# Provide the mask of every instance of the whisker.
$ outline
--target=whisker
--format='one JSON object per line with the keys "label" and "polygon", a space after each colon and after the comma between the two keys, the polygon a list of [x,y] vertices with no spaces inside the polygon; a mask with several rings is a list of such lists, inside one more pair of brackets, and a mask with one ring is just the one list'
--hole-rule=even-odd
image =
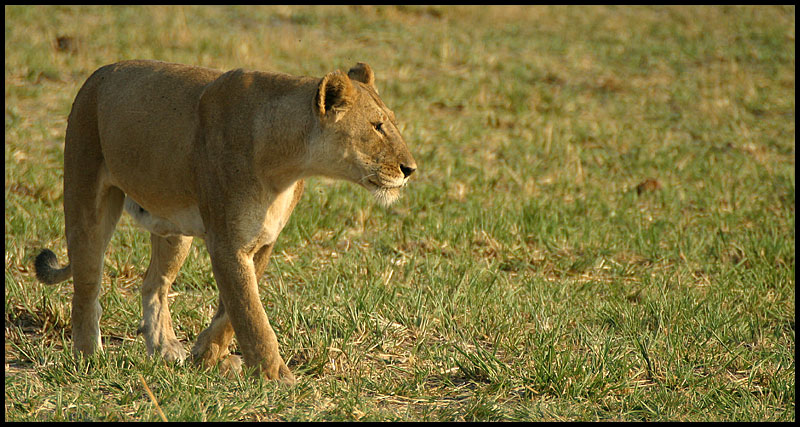
{"label": "whisker", "polygon": [[374,176],[377,176],[377,173],[374,173],[367,175],[363,177],[359,180],[359,183],[363,183],[366,180]]}

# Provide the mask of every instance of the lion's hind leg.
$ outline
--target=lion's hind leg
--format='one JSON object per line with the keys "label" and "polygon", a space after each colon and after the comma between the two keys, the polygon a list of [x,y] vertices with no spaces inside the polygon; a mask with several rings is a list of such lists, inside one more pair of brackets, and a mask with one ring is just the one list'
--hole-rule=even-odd
{"label": "lion's hind leg", "polygon": [[[109,187],[97,196],[97,204],[88,203],[82,198],[65,195],[65,207],[66,229],[68,252],[73,273],[74,294],[72,301],[72,329],[74,353],[92,354],[96,351],[102,351],[99,323],[102,310],[99,301],[104,257],[104,253],[121,213],[124,193],[116,187]],[[94,196],[94,192],[88,190],[87,195]]]}
{"label": "lion's hind leg", "polygon": [[181,236],[162,237],[151,233],[151,260],[145,276],[142,288],[142,301],[143,317],[138,332],[144,335],[148,354],[153,355],[157,350],[165,360],[182,362],[186,358],[187,354],[183,346],[175,335],[168,305],[168,294],[171,286],[188,254],[193,237]]}

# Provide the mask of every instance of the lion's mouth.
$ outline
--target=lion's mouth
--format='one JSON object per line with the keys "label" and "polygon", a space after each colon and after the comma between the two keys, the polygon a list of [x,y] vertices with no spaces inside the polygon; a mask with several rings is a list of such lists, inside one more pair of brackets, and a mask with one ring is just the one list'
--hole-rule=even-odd
{"label": "lion's mouth", "polygon": [[407,182],[395,183],[394,185],[388,184],[384,184],[372,179],[367,179],[367,180],[370,184],[378,189],[388,190],[395,189],[399,189],[405,186]]}

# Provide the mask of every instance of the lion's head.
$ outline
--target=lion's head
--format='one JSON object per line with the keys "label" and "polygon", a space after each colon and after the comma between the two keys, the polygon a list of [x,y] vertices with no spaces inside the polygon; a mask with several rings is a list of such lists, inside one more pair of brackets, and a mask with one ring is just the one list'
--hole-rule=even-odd
{"label": "lion's head", "polygon": [[416,165],[398,128],[394,113],[380,100],[372,69],[366,63],[358,63],[346,75],[340,71],[329,72],[319,83],[314,101],[314,110],[319,120],[319,131],[312,141],[312,157],[319,163],[324,164],[323,174],[335,178],[345,179],[358,184],[370,191],[381,203],[388,205],[397,199],[402,188],[416,169]]}

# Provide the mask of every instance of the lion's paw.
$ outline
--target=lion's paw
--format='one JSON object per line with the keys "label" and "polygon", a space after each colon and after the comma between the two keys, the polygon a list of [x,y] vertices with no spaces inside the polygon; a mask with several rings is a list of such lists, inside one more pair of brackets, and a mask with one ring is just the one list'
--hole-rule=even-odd
{"label": "lion's paw", "polygon": [[243,361],[241,357],[237,355],[228,355],[220,361],[218,365],[220,373],[223,375],[231,377],[237,377],[241,375],[242,369]]}
{"label": "lion's paw", "polygon": [[180,341],[176,340],[172,340],[165,343],[161,345],[160,351],[161,357],[168,361],[171,362],[183,363],[187,359],[188,354],[183,345]]}

